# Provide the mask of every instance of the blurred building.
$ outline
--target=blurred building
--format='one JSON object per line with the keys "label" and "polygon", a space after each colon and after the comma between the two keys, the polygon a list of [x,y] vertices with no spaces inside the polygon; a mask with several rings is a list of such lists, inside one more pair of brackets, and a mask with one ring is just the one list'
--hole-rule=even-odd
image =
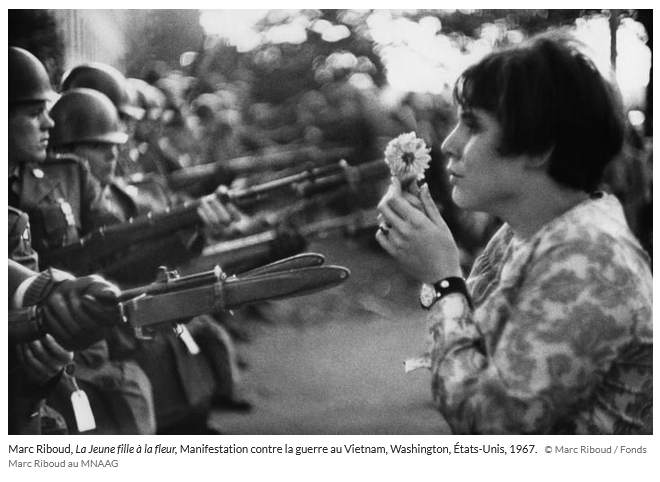
{"label": "blurred building", "polygon": [[127,40],[126,31],[131,10],[52,9],[51,11],[57,23],[58,29],[64,44],[63,61],[63,69],[66,70],[82,62],[96,61],[110,64],[121,70],[125,70],[125,56],[127,49]]}

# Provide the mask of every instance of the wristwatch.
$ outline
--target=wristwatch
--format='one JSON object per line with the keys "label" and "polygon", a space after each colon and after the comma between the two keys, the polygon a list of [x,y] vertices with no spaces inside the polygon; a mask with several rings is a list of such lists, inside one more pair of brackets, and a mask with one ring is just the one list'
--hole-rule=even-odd
{"label": "wristwatch", "polygon": [[465,295],[471,308],[472,306],[472,300],[465,281],[462,277],[448,277],[433,284],[423,283],[420,293],[419,300],[422,308],[429,310],[439,299],[453,293],[459,293]]}

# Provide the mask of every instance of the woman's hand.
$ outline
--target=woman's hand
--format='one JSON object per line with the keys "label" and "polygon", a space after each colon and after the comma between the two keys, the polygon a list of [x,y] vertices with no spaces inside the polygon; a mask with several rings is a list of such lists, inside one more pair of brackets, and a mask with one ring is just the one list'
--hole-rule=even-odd
{"label": "woman's hand", "polygon": [[378,209],[382,228],[376,233],[376,238],[382,247],[397,260],[403,270],[420,281],[431,283],[450,276],[462,276],[459,260],[459,252],[452,235],[429,192],[428,186],[424,185],[419,192],[419,203],[411,200],[412,193],[403,191],[399,181],[393,177],[390,188],[379,204]]}

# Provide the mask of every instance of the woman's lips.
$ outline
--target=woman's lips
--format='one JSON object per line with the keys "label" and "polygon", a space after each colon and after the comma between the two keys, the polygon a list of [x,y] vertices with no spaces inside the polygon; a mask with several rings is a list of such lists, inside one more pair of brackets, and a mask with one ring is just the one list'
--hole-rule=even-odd
{"label": "woman's lips", "polygon": [[455,173],[455,172],[450,171],[449,174],[449,183],[453,185],[455,185],[458,181],[458,180],[462,178],[464,176]]}

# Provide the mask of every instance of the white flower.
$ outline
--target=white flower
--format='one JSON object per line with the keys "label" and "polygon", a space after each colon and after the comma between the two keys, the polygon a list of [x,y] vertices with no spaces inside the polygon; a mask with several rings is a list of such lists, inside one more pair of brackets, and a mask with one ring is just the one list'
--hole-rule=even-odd
{"label": "white flower", "polygon": [[392,175],[396,177],[403,183],[408,182],[414,179],[422,179],[431,159],[429,153],[431,149],[426,147],[424,140],[417,138],[415,132],[410,132],[399,136],[389,142],[384,152],[385,160],[389,167]]}

